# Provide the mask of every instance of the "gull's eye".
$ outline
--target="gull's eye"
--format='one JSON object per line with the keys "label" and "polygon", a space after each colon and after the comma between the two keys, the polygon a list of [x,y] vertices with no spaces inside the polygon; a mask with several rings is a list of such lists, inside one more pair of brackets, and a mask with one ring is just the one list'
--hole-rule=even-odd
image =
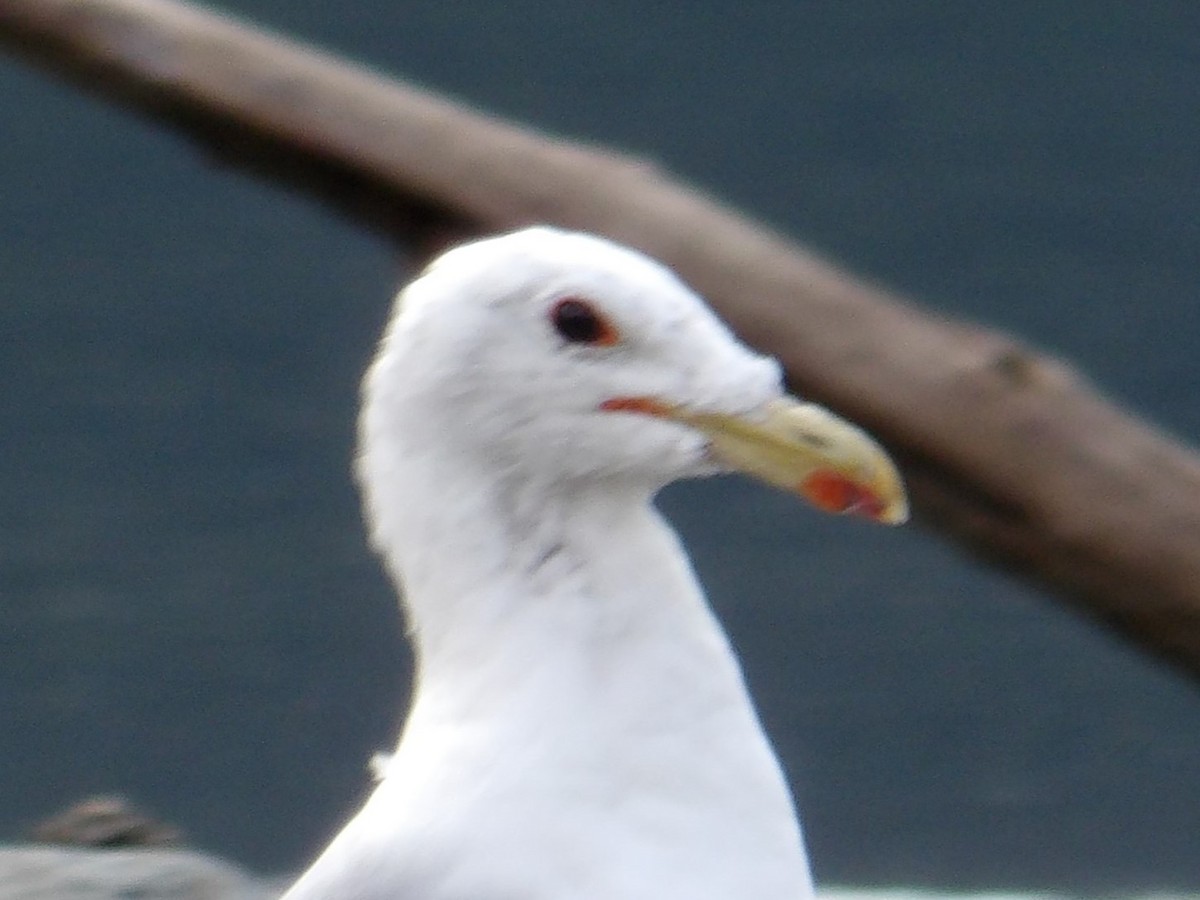
{"label": "gull's eye", "polygon": [[550,312],[550,320],[557,333],[565,340],[571,343],[599,346],[612,346],[618,342],[619,336],[616,328],[587,301],[573,297],[559,300],[554,304]]}

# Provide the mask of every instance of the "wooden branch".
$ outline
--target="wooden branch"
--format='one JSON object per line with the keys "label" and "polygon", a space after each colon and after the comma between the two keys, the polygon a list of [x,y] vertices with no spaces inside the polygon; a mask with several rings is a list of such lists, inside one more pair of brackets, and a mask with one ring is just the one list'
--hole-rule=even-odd
{"label": "wooden branch", "polygon": [[794,386],[862,422],[899,453],[921,522],[950,534],[990,560],[1032,577],[1162,657],[1200,675],[1200,460],[1191,451],[1104,400],[1065,364],[1036,354],[1005,335],[939,319],[850,276],[634,159],[550,138],[503,122],[226,18],[166,0],[0,0],[0,41],[51,71],[186,132],[217,158],[318,195],[356,219],[425,251],[462,236],[540,221],[607,234],[668,262],[703,294],[747,341],[783,360]]}

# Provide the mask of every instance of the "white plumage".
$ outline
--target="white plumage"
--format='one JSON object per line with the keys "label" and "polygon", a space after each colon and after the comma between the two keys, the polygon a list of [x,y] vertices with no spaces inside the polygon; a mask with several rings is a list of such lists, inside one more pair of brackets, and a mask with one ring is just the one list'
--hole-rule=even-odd
{"label": "white plumage", "polygon": [[803,492],[819,504],[896,522],[904,517],[903,492],[887,457],[857,429],[782,394],[779,366],[742,346],[697,297],[660,264],[592,236],[536,228],[460,247],[445,254],[404,291],[364,385],[358,468],[373,542],[401,590],[418,662],[413,702],[400,742],[370,800],[291,890],[285,900],[797,900],[813,896],[807,861],[789,790],[747,695],[738,663],[706,603],[677,537],[650,504],[655,491],[672,480],[736,467]]}

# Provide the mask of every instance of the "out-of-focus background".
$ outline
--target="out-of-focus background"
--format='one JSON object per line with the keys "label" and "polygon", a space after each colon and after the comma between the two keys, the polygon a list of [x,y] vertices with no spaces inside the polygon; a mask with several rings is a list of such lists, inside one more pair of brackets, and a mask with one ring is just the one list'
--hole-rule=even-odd
{"label": "out-of-focus background", "polygon": [[[304,200],[213,165],[181,140],[0,57],[0,691],[0,840],[86,793],[119,790],[184,828],[194,843],[266,872],[299,868],[353,809],[367,788],[366,758],[393,742],[404,708],[408,660],[392,592],[364,544],[350,472],[357,380],[406,265],[385,244]],[[1192,443],[1200,442],[1197,249],[1200,244],[1200,16],[1192,3],[1038,2],[643,3],[554,0],[317,3],[292,0],[226,0],[222,7],[528,124],[642,153],[853,269],[949,314],[990,322],[1075,361],[1108,392]],[[815,870],[822,883],[1117,892],[1200,888],[1200,690],[1026,586],[982,566],[920,529],[886,530],[824,517],[740,480],[673,487],[664,498],[737,645],[804,812]]]}

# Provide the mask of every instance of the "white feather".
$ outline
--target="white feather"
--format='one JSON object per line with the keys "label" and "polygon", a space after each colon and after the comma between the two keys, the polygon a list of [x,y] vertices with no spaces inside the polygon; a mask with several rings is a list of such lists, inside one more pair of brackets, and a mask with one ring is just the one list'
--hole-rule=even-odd
{"label": "white feather", "polygon": [[[414,701],[404,732],[371,799],[286,896],[288,900],[647,900],[802,900],[813,896],[807,861],[789,790],[747,694],[738,663],[707,605],[676,536],[650,505],[654,492],[670,480],[711,472],[703,438],[685,427],[651,418],[596,412],[606,397],[650,395],[701,409],[742,413],[781,393],[778,366],[740,345],[698,298],[659,264],[594,237],[539,228],[469,245],[448,253],[406,289],[365,382],[358,467],[373,541],[401,589],[418,662]],[[551,304],[565,295],[586,298],[620,331],[613,347],[582,347],[563,340],[547,317]]]}

